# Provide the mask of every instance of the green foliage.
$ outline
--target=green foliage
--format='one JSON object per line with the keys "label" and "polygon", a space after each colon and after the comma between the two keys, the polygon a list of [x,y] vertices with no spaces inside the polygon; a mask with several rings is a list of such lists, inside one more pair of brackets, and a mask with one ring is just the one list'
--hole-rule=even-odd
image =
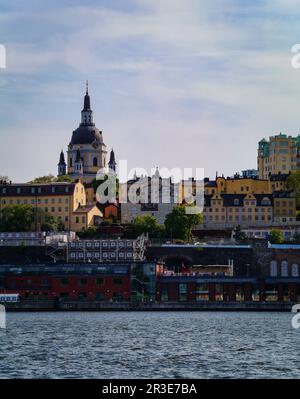
{"label": "green foliage", "polygon": [[35,219],[35,212],[34,208],[30,205],[21,204],[17,205],[8,206],[4,208],[0,211],[0,231],[17,232],[23,232],[30,231],[33,223]]}
{"label": "green foliage", "polygon": [[99,235],[95,226],[90,226],[85,230],[77,233],[78,236],[83,239],[87,239],[94,238]]}
{"label": "green foliage", "polygon": [[275,244],[280,244],[284,242],[284,240],[283,235],[281,230],[277,230],[273,229],[270,233],[269,238],[270,243]]}
{"label": "green foliage", "polygon": [[138,217],[134,219],[133,224],[135,230],[138,235],[145,233],[148,233],[150,238],[163,238],[165,234],[165,228],[164,226],[159,224],[154,216],[148,215],[144,215],[142,216],[138,216]]}
{"label": "green foliage", "polygon": [[196,214],[190,214],[186,213],[185,206],[180,205],[173,208],[172,212],[166,216],[165,223],[166,232],[168,237],[181,239],[184,240],[191,240],[192,230],[196,225],[201,224],[202,216],[200,213]]}
{"label": "green foliage", "polygon": [[72,180],[70,176],[66,175],[60,175],[62,176],[58,176],[56,179],[57,182],[72,182]]}
{"label": "green foliage", "polygon": [[108,180],[109,177],[110,179],[110,184],[112,184],[112,189],[109,193],[107,187],[105,191],[104,190],[105,195],[109,195],[113,197],[112,199],[117,199],[119,194],[119,179],[114,175],[110,175],[106,174],[99,178],[95,179],[92,181],[92,185],[94,189],[95,194],[96,193],[99,186]]}
{"label": "green foliage", "polygon": [[38,177],[29,182],[29,183],[36,184],[51,183],[56,181],[56,177],[51,174],[49,174],[47,175]]}
{"label": "green foliage", "polygon": [[41,230],[44,231],[59,231],[64,230],[64,227],[62,223],[59,219],[45,213],[41,212],[39,212],[39,218],[41,221]]}
{"label": "green foliage", "polygon": [[0,175],[0,181],[9,182],[10,180],[10,178],[8,176],[4,175]]}
{"label": "green foliage", "polygon": [[238,225],[234,230],[234,239],[237,241],[245,241],[247,240],[247,236],[245,232],[243,232],[240,225]]}
{"label": "green foliage", "polygon": [[287,180],[287,188],[294,191],[294,192],[296,196],[297,209],[300,209],[300,171],[296,171],[298,172],[295,172],[290,175],[289,176]]}
{"label": "green foliage", "polygon": [[47,183],[64,182],[72,182],[72,180],[70,176],[66,175],[64,175],[56,177],[54,175],[50,174],[47,175],[38,177],[37,177],[28,183],[35,184],[43,184]]}
{"label": "green foliage", "polygon": [[295,233],[293,237],[293,241],[297,244],[300,244],[300,233]]}

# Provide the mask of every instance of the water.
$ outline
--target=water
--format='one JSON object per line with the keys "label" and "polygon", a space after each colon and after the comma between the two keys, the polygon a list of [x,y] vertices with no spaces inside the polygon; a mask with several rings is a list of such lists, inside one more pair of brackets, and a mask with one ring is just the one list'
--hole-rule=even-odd
{"label": "water", "polygon": [[50,313],[8,313],[7,318],[7,330],[0,330],[0,378],[7,378],[242,378],[300,378],[300,330],[296,330],[291,327],[291,313],[198,312],[98,312],[92,313],[74,312]]}

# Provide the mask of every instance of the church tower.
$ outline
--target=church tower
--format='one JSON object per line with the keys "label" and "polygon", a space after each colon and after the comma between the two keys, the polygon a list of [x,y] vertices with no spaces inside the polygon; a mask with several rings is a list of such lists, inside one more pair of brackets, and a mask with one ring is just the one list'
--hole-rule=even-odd
{"label": "church tower", "polygon": [[63,150],[61,150],[58,166],[58,176],[61,176],[66,175],[66,166],[67,166],[66,164]]}
{"label": "church tower", "polygon": [[111,171],[116,172],[116,166],[115,155],[113,150],[112,148],[110,155],[110,159],[108,165],[108,166]]}
{"label": "church tower", "polygon": [[86,92],[84,98],[83,108],[81,112],[81,122],[78,128],[73,131],[71,140],[69,144],[67,153],[68,175],[73,179],[82,178],[84,182],[91,182],[95,177],[100,168],[105,168],[107,164],[107,151],[106,146],[103,141],[102,131],[97,128],[93,120],[93,112],[91,108],[91,101],[89,93],[88,82],[86,83]]}

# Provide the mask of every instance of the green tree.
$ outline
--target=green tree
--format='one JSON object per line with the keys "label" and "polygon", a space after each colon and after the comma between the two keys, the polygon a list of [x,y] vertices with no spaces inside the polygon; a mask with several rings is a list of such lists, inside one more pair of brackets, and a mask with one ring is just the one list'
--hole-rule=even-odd
{"label": "green tree", "polygon": [[44,231],[60,231],[64,229],[64,227],[62,223],[59,219],[47,214],[43,212],[38,212],[38,217],[40,221],[41,225],[41,230]]}
{"label": "green tree", "polygon": [[96,238],[100,235],[99,234],[97,231],[97,227],[93,226],[91,226],[89,227],[83,231],[77,233],[78,237],[80,237],[82,239],[89,239]]}
{"label": "green tree", "polygon": [[293,237],[293,241],[298,244],[300,243],[300,233],[295,233]]}
{"label": "green tree", "polygon": [[300,171],[297,171],[288,176],[287,181],[287,188],[294,191],[294,192],[296,196],[297,209],[300,209]]}
{"label": "green tree", "polygon": [[[119,194],[119,179],[114,175],[110,175],[110,181],[113,186],[111,191],[109,194],[107,189],[104,191],[105,195],[111,194],[109,195],[111,195],[117,199]],[[104,175],[99,178],[95,179],[92,181],[92,185],[94,189],[95,194],[96,193],[99,186],[105,182],[106,182],[109,177],[108,173]]]}
{"label": "green tree", "polygon": [[280,244],[284,242],[284,240],[283,235],[281,230],[278,230],[272,229],[270,233],[269,238],[270,243],[275,244]]}
{"label": "green tree", "polygon": [[0,227],[1,231],[22,232],[26,231],[30,231],[33,223],[35,219],[35,212],[34,208],[30,205],[21,204],[17,205],[8,206],[4,208],[0,211]]}
{"label": "green tree", "polygon": [[11,181],[10,180],[10,178],[8,176],[4,175],[0,175],[0,181],[7,182]]}
{"label": "green tree", "polygon": [[38,177],[29,182],[29,183],[36,184],[51,183],[56,181],[56,177],[51,174],[49,174],[47,175]]}
{"label": "green tree", "polygon": [[133,221],[133,225],[135,230],[138,235],[145,233],[148,233],[150,238],[161,238],[164,236],[165,230],[164,226],[159,224],[154,216],[148,215],[142,215],[144,216],[139,216],[134,219]]}
{"label": "green tree", "polygon": [[239,225],[235,227],[234,232],[234,239],[237,241],[245,241],[247,238],[247,236],[245,232],[243,232],[240,225]]}
{"label": "green tree", "polygon": [[202,217],[201,213],[194,214],[190,214],[186,212],[186,207],[181,205],[173,208],[172,212],[166,216],[165,223],[166,232],[169,237],[174,238],[185,240],[190,240],[192,233],[192,229],[197,225],[201,223]]}
{"label": "green tree", "polygon": [[72,182],[72,180],[70,176],[66,175],[60,175],[62,176],[58,176],[56,179],[57,182]]}

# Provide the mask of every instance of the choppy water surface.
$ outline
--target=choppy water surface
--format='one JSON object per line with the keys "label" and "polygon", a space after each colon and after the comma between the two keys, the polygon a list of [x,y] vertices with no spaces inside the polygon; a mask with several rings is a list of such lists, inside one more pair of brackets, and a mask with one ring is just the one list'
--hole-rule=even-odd
{"label": "choppy water surface", "polygon": [[50,313],[8,313],[7,318],[7,330],[0,330],[0,378],[175,378],[300,378],[300,330],[294,330],[291,326],[291,313],[197,312],[134,312]]}

